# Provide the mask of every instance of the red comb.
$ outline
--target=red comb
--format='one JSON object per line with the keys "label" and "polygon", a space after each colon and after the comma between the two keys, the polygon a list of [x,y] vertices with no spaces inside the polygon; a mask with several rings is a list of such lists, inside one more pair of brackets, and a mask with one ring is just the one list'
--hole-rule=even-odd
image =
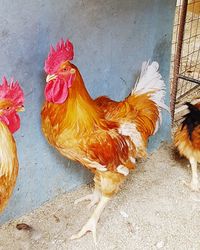
{"label": "red comb", "polygon": [[23,91],[18,82],[17,80],[15,83],[12,77],[10,82],[9,84],[5,77],[3,77],[2,80],[2,84],[0,86],[0,99],[6,99],[11,100],[14,105],[19,106],[23,105],[24,103],[24,95]]}
{"label": "red comb", "polygon": [[56,48],[55,50],[52,45],[51,47],[50,45],[50,51],[46,60],[45,61],[45,65],[44,69],[47,74],[54,74],[58,69],[60,64],[65,61],[69,60],[73,60],[74,54],[73,48],[73,44],[67,39],[65,43],[63,39],[62,39],[57,43]]}

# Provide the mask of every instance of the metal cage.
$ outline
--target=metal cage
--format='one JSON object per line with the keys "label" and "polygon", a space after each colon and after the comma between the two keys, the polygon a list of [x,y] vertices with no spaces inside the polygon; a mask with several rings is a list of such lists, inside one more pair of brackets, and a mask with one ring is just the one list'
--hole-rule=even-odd
{"label": "metal cage", "polygon": [[191,101],[196,98],[200,96],[200,0],[178,0],[177,3],[174,24],[172,44],[171,74],[171,106],[172,122],[178,122],[181,118],[179,111],[182,105],[187,101]]}

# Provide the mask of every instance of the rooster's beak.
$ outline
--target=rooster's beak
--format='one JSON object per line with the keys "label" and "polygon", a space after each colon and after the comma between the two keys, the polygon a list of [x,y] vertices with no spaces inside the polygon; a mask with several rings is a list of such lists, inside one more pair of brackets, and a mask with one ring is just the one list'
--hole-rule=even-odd
{"label": "rooster's beak", "polygon": [[17,108],[17,110],[15,111],[20,112],[24,112],[25,110],[24,106],[22,105],[21,107]]}
{"label": "rooster's beak", "polygon": [[52,80],[53,80],[57,77],[54,73],[53,75],[47,75],[46,80],[47,83]]}

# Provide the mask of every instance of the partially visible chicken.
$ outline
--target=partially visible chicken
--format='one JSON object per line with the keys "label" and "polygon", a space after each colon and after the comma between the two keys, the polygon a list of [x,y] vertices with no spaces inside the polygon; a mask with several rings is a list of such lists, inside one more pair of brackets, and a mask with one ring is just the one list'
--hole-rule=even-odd
{"label": "partially visible chicken", "polygon": [[189,0],[188,3],[187,7],[187,11],[189,11],[197,15],[200,15],[200,1],[198,0]]}
{"label": "partially visible chicken", "polygon": [[23,108],[24,100],[24,95],[22,90],[18,83],[11,80],[10,85],[4,76],[1,86],[0,84],[0,211],[1,213],[6,206],[15,186],[16,180],[18,173],[18,162],[17,151],[15,141],[12,134],[20,128],[20,118],[16,112],[23,111],[24,107]]}
{"label": "partially visible chicken", "polygon": [[200,187],[198,177],[197,170],[197,166],[199,162],[200,164],[200,102],[194,105],[190,103],[185,103],[188,107],[189,111],[184,117],[184,119],[181,126],[179,126],[174,136],[174,143],[180,154],[180,155],[184,156],[189,160],[192,170],[192,179],[190,183],[184,182],[186,185],[190,187],[192,191],[199,191]]}
{"label": "partially visible chicken", "polygon": [[98,204],[91,217],[78,234],[72,236],[72,239],[78,238],[84,235],[88,231],[92,231],[95,243],[96,241],[96,226],[101,214],[107,203],[118,191],[120,186],[129,174],[130,170],[135,167],[135,158],[146,156],[146,147],[148,138],[157,131],[161,117],[161,108],[167,108],[164,103],[165,85],[158,71],[159,66],[157,62],[143,64],[141,74],[131,94],[124,100],[120,102],[111,101],[108,97],[100,97],[95,100],[93,100],[86,89],[81,75],[77,67],[70,62],[73,58],[73,46],[70,42],[61,40],[57,45],[55,50],[52,46],[48,57],[45,62],[45,70],[48,75],[46,80],[45,93],[45,102],[41,112],[42,120],[42,128],[43,132],[50,144],[54,146],[61,154],[72,160],[77,161],[94,173],[95,188],[94,193],[80,199],[75,202],[77,203],[84,200],[90,200],[89,208]]}

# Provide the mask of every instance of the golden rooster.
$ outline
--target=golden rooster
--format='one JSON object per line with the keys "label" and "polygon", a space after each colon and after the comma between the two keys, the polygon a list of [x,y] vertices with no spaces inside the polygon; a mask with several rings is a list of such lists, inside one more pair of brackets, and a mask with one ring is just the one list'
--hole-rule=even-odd
{"label": "golden rooster", "polygon": [[192,191],[199,191],[200,185],[199,187],[199,183],[197,171],[197,164],[200,163],[200,102],[196,103],[198,104],[192,105],[193,104],[187,102],[186,105],[188,106],[189,112],[184,117],[184,119],[181,126],[179,126],[174,136],[174,143],[180,154],[181,155],[186,157],[189,161],[191,166],[192,172],[192,179],[190,183],[184,182],[186,185],[190,187]]}
{"label": "golden rooster", "polygon": [[132,92],[124,101],[118,102],[110,100],[108,97],[100,97],[95,100],[91,98],[85,86],[81,75],[77,67],[70,62],[73,58],[73,46],[68,39],[65,43],[62,39],[57,45],[55,50],[52,46],[49,55],[45,62],[45,70],[47,74],[46,83],[44,94],[46,99],[41,113],[42,121],[42,130],[49,143],[55,147],[61,154],[72,160],[77,161],[94,173],[95,188],[94,193],[78,200],[75,203],[85,200],[90,200],[89,208],[97,204],[97,205],[90,219],[77,234],[72,236],[72,239],[79,238],[84,235],[87,231],[91,231],[96,244],[96,226],[101,214],[107,203],[118,191],[121,185],[129,173],[129,170],[135,168],[135,158],[146,156],[146,147],[149,136],[155,134],[158,128],[161,117],[161,108],[167,108],[164,103],[165,88],[164,83],[158,71],[158,62],[153,62],[152,64],[144,63],[142,67],[141,75]]}
{"label": "golden rooster", "polygon": [[11,80],[10,85],[7,81],[5,76],[1,85],[0,86],[0,211],[1,213],[6,206],[15,186],[16,180],[18,173],[18,162],[17,151],[15,141],[12,134],[20,128],[20,119],[17,112],[24,110],[23,103],[24,105],[24,95],[22,90],[18,83]]}

